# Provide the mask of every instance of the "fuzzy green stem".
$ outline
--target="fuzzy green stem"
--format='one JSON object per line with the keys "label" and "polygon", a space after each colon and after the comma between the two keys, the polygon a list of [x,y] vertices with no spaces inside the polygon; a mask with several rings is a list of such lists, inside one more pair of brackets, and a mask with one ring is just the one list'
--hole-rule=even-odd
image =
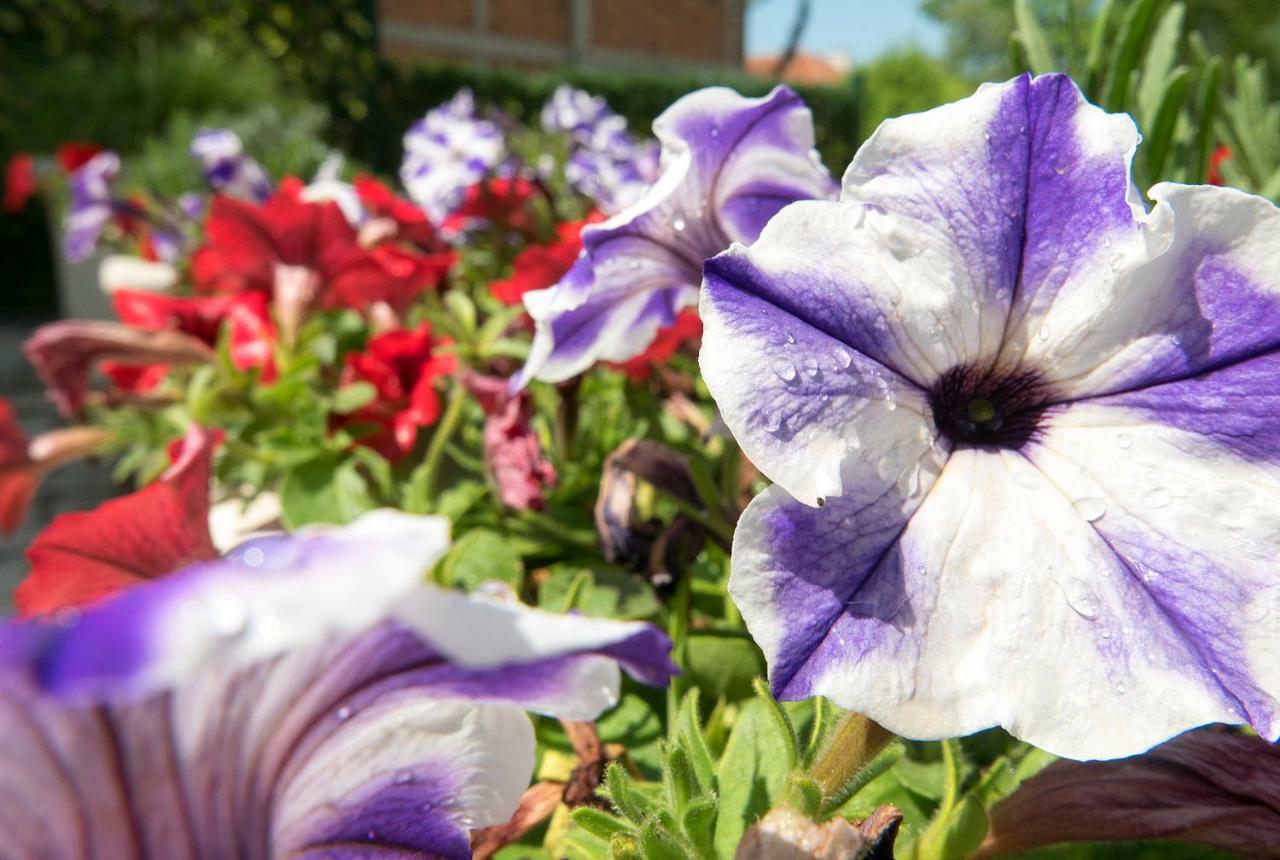
{"label": "fuzzy green stem", "polygon": [[443,417],[437,426],[429,444],[424,461],[422,486],[424,499],[433,500],[435,484],[446,447],[461,422],[465,408],[467,396],[463,385],[455,383],[450,395]]}
{"label": "fuzzy green stem", "polygon": [[810,771],[810,775],[822,786],[824,796],[831,797],[840,795],[848,784],[854,780],[865,766],[893,740],[895,736],[873,721],[860,714],[849,712],[842,717],[833,730],[830,738]]}
{"label": "fuzzy green stem", "polygon": [[[683,671],[687,671],[688,636],[691,608],[691,571],[681,570],[677,576],[676,590],[669,607],[668,631],[673,644],[673,658]],[[682,675],[672,679],[668,687],[667,696],[667,727],[675,725],[685,686]]]}

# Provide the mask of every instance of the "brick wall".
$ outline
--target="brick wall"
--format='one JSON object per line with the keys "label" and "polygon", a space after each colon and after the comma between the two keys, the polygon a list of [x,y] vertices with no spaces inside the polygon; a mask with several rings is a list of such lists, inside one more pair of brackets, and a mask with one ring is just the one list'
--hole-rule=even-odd
{"label": "brick wall", "polygon": [[378,0],[378,24],[382,53],[398,62],[410,63],[417,59],[465,61],[480,65],[547,69],[565,65],[591,69],[710,71],[739,70],[742,63],[745,0]]}

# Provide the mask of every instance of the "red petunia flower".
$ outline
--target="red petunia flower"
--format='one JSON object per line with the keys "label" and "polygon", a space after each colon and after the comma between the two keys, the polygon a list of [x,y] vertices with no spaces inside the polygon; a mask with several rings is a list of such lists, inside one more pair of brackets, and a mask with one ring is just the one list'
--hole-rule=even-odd
{"label": "red petunia flower", "polygon": [[1233,156],[1233,150],[1228,146],[1223,144],[1216,147],[1211,155],[1207,173],[1208,184],[1220,186],[1225,184],[1224,178],[1221,169],[1222,164]]}
{"label": "red petunia flower", "polygon": [[371,339],[363,352],[348,354],[342,378],[343,386],[360,381],[371,383],[377,391],[377,399],[348,417],[342,423],[372,423],[382,428],[375,435],[362,439],[360,443],[378,451],[389,459],[396,459],[410,452],[416,443],[419,429],[435,423],[440,413],[440,401],[435,386],[438,379],[453,372],[457,366],[455,356],[438,354],[438,350],[451,344],[448,338],[434,339],[430,326],[424,322],[415,330],[398,330],[381,334]]}
{"label": "red petunia flower", "polygon": [[581,253],[582,247],[581,233],[585,225],[601,220],[600,216],[593,216],[581,222],[563,222],[556,227],[556,239],[545,245],[530,245],[521,250],[514,259],[511,277],[490,284],[490,293],[506,305],[518,305],[526,293],[551,287],[563,277]]}
{"label": "red petunia flower", "polygon": [[485,463],[502,503],[517,510],[541,510],[545,508],[545,491],[556,484],[555,467],[546,459],[539,437],[531,428],[532,400],[527,390],[511,394],[509,380],[469,373],[464,378],[464,383],[488,415],[484,427],[484,449]]}
{"label": "red petunia flower", "polygon": [[212,454],[222,435],[193,424],[176,452],[172,451],[173,464],[158,480],[134,493],[106,502],[92,511],[62,514],[37,536],[26,553],[32,570],[15,592],[15,604],[23,615],[43,615],[91,604],[136,583],[166,575],[189,564],[219,557],[210,538],[208,526],[210,469]]}
{"label": "red petunia flower", "polygon": [[273,298],[285,337],[289,337],[310,307],[366,309],[377,301],[402,309],[423,292],[436,286],[452,262],[452,255],[423,254],[410,248],[385,245],[366,249],[335,202],[308,202],[300,199],[301,184],[288,178],[265,204],[259,205],[221,196],[214,198],[206,225],[207,241],[193,256],[192,271],[198,290],[208,294],[259,291]]}
{"label": "red petunia flower", "polygon": [[5,212],[16,213],[24,209],[30,199],[39,189],[34,158],[26,153],[16,153],[11,157],[6,168],[3,201],[3,208]]}
{"label": "red petunia flower", "polygon": [[236,368],[242,371],[261,367],[263,381],[271,382],[277,377],[272,354],[276,336],[268,311],[266,294],[257,292],[184,298],[145,291],[120,289],[112,294],[113,306],[121,321],[132,327],[148,331],[174,330],[188,334],[215,348],[224,324],[230,327],[230,358]]}
{"label": "red petunia flower", "polygon": [[624,362],[618,363],[608,362],[609,366],[622,371],[633,381],[643,381],[649,377],[654,367],[668,361],[683,345],[700,337],[702,332],[702,324],[696,310],[686,309],[678,314],[675,322],[671,325],[660,329],[649,347],[642,353]]}
{"label": "red petunia flower", "polygon": [[170,367],[164,364],[142,365],[123,364],[112,361],[103,361],[99,366],[100,371],[117,391],[133,394],[143,394],[157,388],[168,374]]}
{"label": "red petunia flower", "polygon": [[462,202],[443,222],[442,229],[447,234],[460,234],[477,227],[488,227],[530,236],[536,227],[536,219],[531,202],[543,194],[537,185],[521,178],[491,178],[469,187]]}
{"label": "red petunia flower", "polygon": [[94,142],[80,141],[69,141],[61,144],[56,148],[55,158],[62,171],[67,174],[73,173],[100,153],[104,151],[104,147]]}
{"label": "red petunia flower", "polygon": [[408,243],[424,251],[435,252],[444,250],[435,229],[422,209],[412,202],[395,194],[388,186],[367,173],[355,176],[353,185],[363,207],[371,219],[390,221],[395,227],[394,238]]}

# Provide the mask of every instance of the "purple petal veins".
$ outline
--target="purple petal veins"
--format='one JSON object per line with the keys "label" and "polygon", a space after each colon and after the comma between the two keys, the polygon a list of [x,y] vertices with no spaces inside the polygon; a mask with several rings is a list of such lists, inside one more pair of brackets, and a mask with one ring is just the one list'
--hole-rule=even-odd
{"label": "purple petal veins", "polygon": [[442,593],[421,583],[426,569],[447,547],[447,522],[381,510],[340,529],[250,540],[221,560],[182,571],[56,621],[16,623],[0,627],[0,778],[12,801],[0,806],[0,841],[19,856],[323,857],[360,852],[469,858],[469,830],[507,820],[534,770],[534,738],[525,708],[574,719],[591,719],[617,700],[619,663],[648,683],[664,683],[670,678],[669,639],[647,625],[548,615],[497,600]]}
{"label": "purple petal veins", "polygon": [[1228,189],[1157,184],[1148,212],[1129,177],[1138,135],[1130,120],[1089,106],[1068,78],[1025,76],[927,113],[889,121],[861,149],[846,173],[840,202],[796,202],[774,217],[751,248],[737,246],[707,262],[702,296],[704,376],[729,428],[761,471],[776,483],[745,512],[735,540],[731,591],[768,659],[775,692],[788,699],[823,694],[910,737],[950,737],[996,725],[1064,757],[1101,758],[1129,755],[1206,722],[1249,723],[1270,740],[1280,735],[1280,591],[1273,572],[1280,530],[1280,210],[1261,199]]}

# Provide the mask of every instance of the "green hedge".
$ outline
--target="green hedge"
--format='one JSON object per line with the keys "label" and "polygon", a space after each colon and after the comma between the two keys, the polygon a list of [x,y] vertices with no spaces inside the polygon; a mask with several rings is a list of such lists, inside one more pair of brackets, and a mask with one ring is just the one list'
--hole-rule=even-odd
{"label": "green hedge", "polygon": [[[383,62],[367,122],[362,123],[353,142],[356,156],[384,172],[393,172],[399,164],[402,133],[428,109],[449,99],[459,88],[470,87],[480,102],[496,105],[521,122],[536,124],[543,104],[558,84],[566,82],[606,98],[613,109],[626,117],[633,131],[647,134],[654,118],[680,97],[697,88],[713,85],[727,85],[747,95],[761,95],[771,90],[771,82],[739,76],[667,76],[589,72],[567,69],[541,73],[507,70],[488,70],[454,65],[424,64],[404,70]],[[839,176],[860,144],[860,93],[856,79],[834,87],[795,87],[814,112],[818,147],[829,167]]]}

